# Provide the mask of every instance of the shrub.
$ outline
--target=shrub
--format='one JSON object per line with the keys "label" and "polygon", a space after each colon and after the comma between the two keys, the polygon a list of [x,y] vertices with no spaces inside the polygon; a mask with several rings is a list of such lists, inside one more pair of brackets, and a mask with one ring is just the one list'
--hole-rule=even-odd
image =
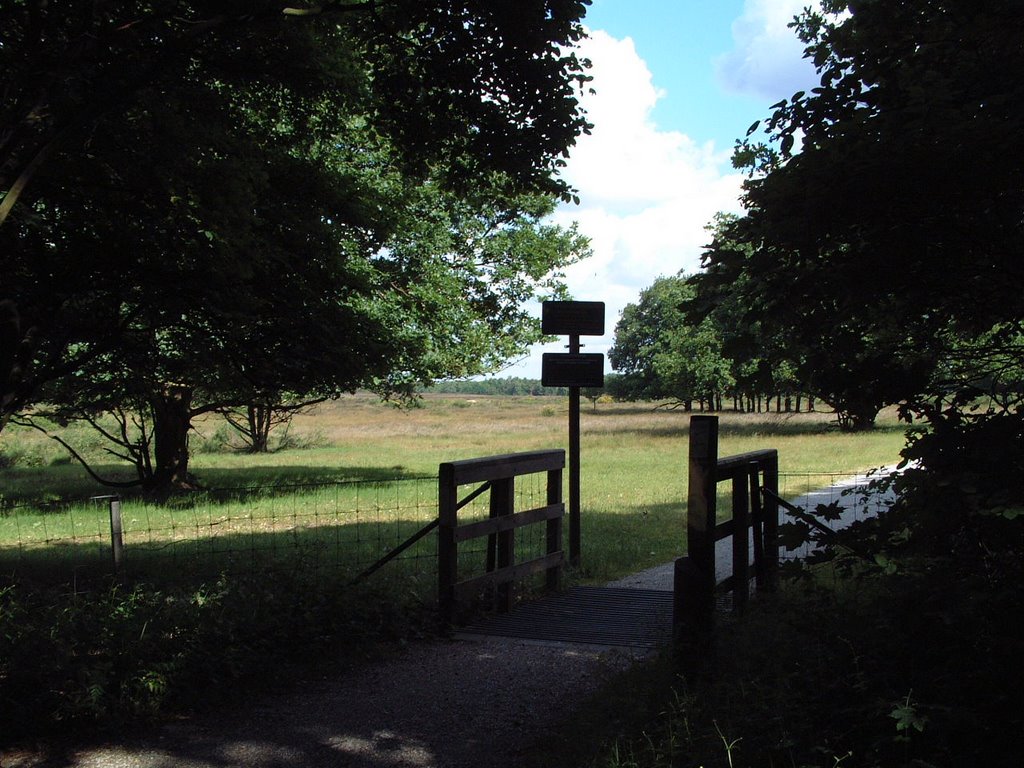
{"label": "shrub", "polygon": [[225,578],[191,587],[160,589],[144,584],[124,587],[112,582],[95,592],[70,595],[13,583],[0,590],[0,712],[0,744],[9,744],[60,730],[103,727],[206,704],[268,682],[275,671],[302,666],[307,659],[323,659],[326,647],[340,651],[338,658],[353,658],[385,642],[423,631],[425,614],[414,605],[397,604],[394,595],[412,590],[389,591],[386,598],[370,587],[356,591],[339,582],[329,583],[276,573],[273,579]]}

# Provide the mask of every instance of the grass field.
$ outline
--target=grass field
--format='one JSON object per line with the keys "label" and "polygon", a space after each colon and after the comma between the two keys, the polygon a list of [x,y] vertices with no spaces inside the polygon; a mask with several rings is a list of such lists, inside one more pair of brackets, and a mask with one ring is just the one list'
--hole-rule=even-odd
{"label": "grass field", "polygon": [[[436,514],[431,482],[410,479],[435,476],[440,462],[513,452],[566,447],[568,403],[566,398],[426,396],[418,408],[398,409],[367,395],[355,395],[322,405],[296,419],[291,428],[292,441],[304,447],[255,456],[224,449],[222,423],[210,419],[196,424],[191,468],[205,487],[213,489],[249,488],[253,491],[201,495],[166,506],[125,498],[126,545],[163,551],[170,547],[204,558],[240,552],[251,560],[287,558],[295,545],[319,558],[353,531],[339,514],[357,510],[368,492],[383,497],[390,511],[388,540],[371,542],[361,532],[359,561],[372,560],[371,548],[393,546]],[[689,414],[644,403],[584,403],[581,428],[583,569],[577,578],[599,582],[681,555],[685,542],[686,467]],[[0,516],[0,558],[32,550],[54,552],[53,542],[71,542],[77,550],[72,556],[103,560],[109,530],[105,502],[42,507],[59,499],[83,499],[109,491],[95,484],[80,467],[68,463],[60,448],[39,433],[9,428],[0,437],[0,454],[18,457],[14,464],[0,471],[0,495],[18,511]],[[838,476],[894,462],[904,438],[894,418],[883,419],[873,433],[838,433],[829,414],[741,414],[721,413],[721,456],[764,448],[779,450],[782,492],[795,495]],[[68,437],[108,475],[124,475],[124,469],[105,463],[102,447],[91,434],[78,430]],[[324,487],[317,484],[359,480],[374,484]],[[382,501],[370,499],[370,506],[381,510]]]}

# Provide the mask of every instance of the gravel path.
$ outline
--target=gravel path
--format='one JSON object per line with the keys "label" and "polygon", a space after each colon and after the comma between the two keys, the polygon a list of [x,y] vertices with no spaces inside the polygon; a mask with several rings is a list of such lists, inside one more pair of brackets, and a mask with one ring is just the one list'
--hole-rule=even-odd
{"label": "gravel path", "polygon": [[574,703],[594,690],[610,675],[629,666],[634,659],[621,653],[600,653],[567,646],[548,646],[506,641],[438,641],[410,647],[405,653],[340,679],[319,681],[295,693],[262,697],[239,713],[164,726],[150,736],[81,750],[45,759],[28,755],[0,763],[6,768],[37,766],[74,766],[82,768],[193,768],[317,766],[448,768],[502,768],[516,765],[518,754],[551,725],[562,721]]}
{"label": "gravel path", "polygon": [[349,766],[357,768],[513,768],[520,754],[568,716],[573,707],[618,672],[624,671],[644,654],[640,650],[612,649],[490,638],[438,640],[414,644],[398,654],[337,678],[308,682],[302,690],[261,697],[237,711],[172,723],[152,732],[57,755],[19,754],[0,755],[0,768],[257,768]]}

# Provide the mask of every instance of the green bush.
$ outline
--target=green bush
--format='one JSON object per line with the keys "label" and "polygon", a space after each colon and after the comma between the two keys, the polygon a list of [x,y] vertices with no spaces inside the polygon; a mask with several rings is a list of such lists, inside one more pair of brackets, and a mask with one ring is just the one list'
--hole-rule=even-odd
{"label": "green bush", "polygon": [[28,449],[20,445],[15,444],[6,447],[0,451],[0,469],[5,469],[17,466],[24,467],[38,467],[42,466],[46,463],[44,458],[39,452]]}
{"label": "green bush", "polygon": [[236,451],[240,449],[241,443],[235,431],[228,423],[221,421],[210,434],[198,430],[191,436],[189,445],[192,452],[197,453],[227,453]]}

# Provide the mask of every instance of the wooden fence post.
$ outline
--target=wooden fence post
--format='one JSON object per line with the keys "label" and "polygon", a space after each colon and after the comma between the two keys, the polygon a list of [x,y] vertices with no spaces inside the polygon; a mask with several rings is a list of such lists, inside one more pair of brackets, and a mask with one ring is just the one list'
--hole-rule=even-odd
{"label": "wooden fence post", "polygon": [[[504,517],[512,514],[515,506],[514,499],[514,481],[512,477],[492,480],[489,502],[489,517],[494,518]],[[513,565],[514,561],[515,537],[515,529],[510,529],[497,533],[497,566],[499,570]],[[506,612],[510,611],[514,598],[513,585],[510,581],[498,585],[497,594],[497,607],[499,611]]]}
{"label": "wooden fence post", "polygon": [[119,496],[108,496],[111,534],[111,544],[114,572],[117,577],[123,577],[124,557],[123,530],[121,508],[121,500]]}
{"label": "wooden fence post", "polygon": [[718,420],[717,416],[692,416],[690,421],[687,529],[689,561],[699,576],[693,579],[694,586],[700,589],[701,594],[686,598],[687,602],[700,607],[695,609],[698,615],[706,618],[709,626],[714,612],[715,555],[715,534],[717,506]]}
{"label": "wooden fence post", "polygon": [[765,565],[764,511],[760,487],[760,479],[763,469],[762,463],[758,463],[751,466],[751,472],[749,477],[750,489],[751,517],[753,549],[753,557],[755,565],[755,583],[758,591],[766,588],[767,580],[767,571]]}
{"label": "wooden fence post", "polygon": [[778,530],[779,518],[779,506],[776,500],[779,489],[779,465],[777,451],[773,451],[771,457],[764,463],[763,476],[763,483],[765,488],[769,493],[763,504],[764,574],[764,587],[769,591],[776,589],[778,582],[779,552]]}
{"label": "wooden fence post", "polygon": [[454,622],[455,586],[457,579],[457,562],[458,558],[455,531],[457,524],[458,487],[456,483],[454,466],[449,463],[444,463],[439,466],[439,492],[438,561],[438,589],[439,605],[442,622],[450,625]]}
{"label": "wooden fence post", "polygon": [[[733,528],[732,540],[733,608],[740,609],[747,603],[749,595],[749,536],[750,518],[749,471],[734,475],[732,482],[732,506]],[[757,464],[753,463],[751,467],[755,473]]]}
{"label": "wooden fence post", "polygon": [[[553,555],[563,549],[563,515],[547,521],[546,526],[546,555]],[[549,505],[563,504],[563,473],[561,469],[547,471],[546,502]],[[561,568],[552,568],[547,570],[546,581],[546,588],[550,591],[557,591],[559,587]]]}

